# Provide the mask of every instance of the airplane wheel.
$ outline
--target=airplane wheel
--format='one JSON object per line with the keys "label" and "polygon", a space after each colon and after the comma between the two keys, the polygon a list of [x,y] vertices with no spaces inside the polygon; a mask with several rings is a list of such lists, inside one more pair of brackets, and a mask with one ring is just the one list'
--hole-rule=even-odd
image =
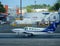
{"label": "airplane wheel", "polygon": [[48,33],[54,33],[52,31],[48,31]]}
{"label": "airplane wheel", "polygon": [[26,38],[27,37],[33,36],[33,34],[25,34]]}
{"label": "airplane wheel", "polygon": [[33,36],[33,34],[29,34],[32,36]]}
{"label": "airplane wheel", "polygon": [[24,34],[25,37],[28,37],[28,34]]}

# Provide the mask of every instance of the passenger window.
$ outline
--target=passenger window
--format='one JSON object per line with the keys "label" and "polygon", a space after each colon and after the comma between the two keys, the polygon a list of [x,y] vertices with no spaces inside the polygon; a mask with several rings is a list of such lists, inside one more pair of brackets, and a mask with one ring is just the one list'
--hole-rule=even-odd
{"label": "passenger window", "polygon": [[27,30],[27,28],[24,29]]}
{"label": "passenger window", "polygon": [[56,19],[55,15],[54,18],[55,19]]}

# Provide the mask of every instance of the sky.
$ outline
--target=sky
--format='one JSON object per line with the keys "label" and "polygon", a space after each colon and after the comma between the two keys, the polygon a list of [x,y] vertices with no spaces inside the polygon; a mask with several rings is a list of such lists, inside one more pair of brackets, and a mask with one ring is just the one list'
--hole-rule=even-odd
{"label": "sky", "polygon": [[[28,5],[34,5],[35,4],[34,1],[36,1],[36,4],[45,4],[49,5],[47,4],[52,5],[58,0],[22,0],[22,6],[24,7]],[[2,3],[2,4],[7,5],[10,7],[12,7],[16,6],[20,7],[20,0],[0,0]]]}

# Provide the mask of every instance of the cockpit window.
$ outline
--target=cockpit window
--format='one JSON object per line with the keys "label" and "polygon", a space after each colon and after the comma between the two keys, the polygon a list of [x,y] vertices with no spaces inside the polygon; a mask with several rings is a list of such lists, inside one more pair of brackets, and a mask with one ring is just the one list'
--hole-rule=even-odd
{"label": "cockpit window", "polygon": [[47,15],[51,14],[49,13],[43,13],[41,14]]}

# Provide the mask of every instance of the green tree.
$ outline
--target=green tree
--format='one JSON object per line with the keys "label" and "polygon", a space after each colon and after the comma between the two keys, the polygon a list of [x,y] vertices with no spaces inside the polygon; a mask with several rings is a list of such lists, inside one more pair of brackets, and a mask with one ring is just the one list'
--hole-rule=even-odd
{"label": "green tree", "polygon": [[58,10],[60,7],[60,0],[56,0],[58,1],[53,5],[55,6],[50,7],[49,10],[52,11],[58,11]]}
{"label": "green tree", "polygon": [[48,3],[47,7],[50,8],[50,5]]}
{"label": "green tree", "polygon": [[43,4],[42,7],[45,8],[48,6],[45,4]]}
{"label": "green tree", "polygon": [[0,1],[0,13],[5,13],[6,11],[3,5],[3,3],[2,5]]}
{"label": "green tree", "polygon": [[32,8],[29,6],[26,7],[27,11],[28,12],[32,12]]}
{"label": "green tree", "polygon": [[51,6],[53,7],[49,7],[49,11],[54,11],[55,7]]}
{"label": "green tree", "polygon": [[57,3],[60,3],[60,0],[57,0]]}
{"label": "green tree", "polygon": [[56,3],[54,6],[54,10],[57,11],[58,11],[58,10],[60,7],[60,3]]}

